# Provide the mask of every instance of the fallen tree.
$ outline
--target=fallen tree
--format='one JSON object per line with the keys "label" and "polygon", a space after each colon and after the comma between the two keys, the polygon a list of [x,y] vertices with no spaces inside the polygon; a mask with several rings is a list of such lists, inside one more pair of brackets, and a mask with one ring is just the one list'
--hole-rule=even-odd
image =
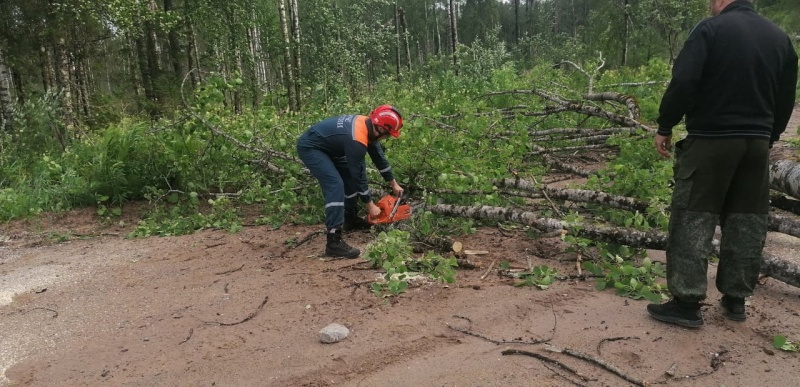
{"label": "fallen tree", "polygon": [[[513,179],[507,178],[492,183],[499,188],[510,188],[533,192],[540,192],[551,199],[555,199],[594,204],[616,209],[642,213],[646,213],[650,203],[634,198],[611,194],[599,191],[575,189],[564,189],[552,188],[519,178]],[[769,214],[768,230],[800,238],[800,219],[794,214],[779,210],[773,209]]]}
{"label": "fallen tree", "polygon": [[795,162],[788,160],[778,160],[770,163],[770,187],[775,190],[782,192],[797,199],[800,199],[800,163]]}
{"label": "fallen tree", "polygon": [[[565,230],[577,236],[601,242],[612,243],[641,248],[660,250],[666,250],[667,235],[663,232],[654,230],[644,231],[600,225],[584,224],[572,224],[561,220],[541,217],[536,213],[507,208],[487,206],[471,207],[441,204],[426,207],[427,210],[440,215],[469,218],[481,220],[513,222],[530,226],[544,232],[550,232],[560,230]],[[764,253],[761,273],[796,287],[800,287],[800,264],[789,261]]]}

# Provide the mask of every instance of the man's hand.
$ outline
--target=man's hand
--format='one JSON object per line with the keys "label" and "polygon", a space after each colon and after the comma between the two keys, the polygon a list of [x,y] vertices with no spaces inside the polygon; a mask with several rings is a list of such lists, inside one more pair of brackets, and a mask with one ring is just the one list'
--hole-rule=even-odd
{"label": "man's hand", "polygon": [[381,209],[371,201],[367,202],[367,207],[370,217],[375,218],[381,215]]}
{"label": "man's hand", "polygon": [[393,196],[398,197],[396,198],[401,198],[404,192],[404,189],[395,181],[397,180],[392,180],[390,183],[392,191],[393,191]]}
{"label": "man's hand", "polygon": [[670,158],[670,152],[672,147],[671,142],[671,136],[664,136],[656,134],[654,142],[655,147],[659,154],[666,158]]}

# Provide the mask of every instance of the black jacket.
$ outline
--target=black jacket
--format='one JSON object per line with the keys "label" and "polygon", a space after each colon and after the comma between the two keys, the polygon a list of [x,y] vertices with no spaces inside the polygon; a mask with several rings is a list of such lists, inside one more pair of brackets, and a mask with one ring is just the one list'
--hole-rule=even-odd
{"label": "black jacket", "polygon": [[690,137],[733,137],[764,138],[774,142],[785,129],[794,107],[798,68],[798,58],[789,37],[774,24],[756,13],[751,2],[740,0],[730,4],[717,16],[703,20],[694,28],[675,62],[672,79],[661,101],[658,122],[660,135],[671,135],[672,129],[686,115],[686,127]]}

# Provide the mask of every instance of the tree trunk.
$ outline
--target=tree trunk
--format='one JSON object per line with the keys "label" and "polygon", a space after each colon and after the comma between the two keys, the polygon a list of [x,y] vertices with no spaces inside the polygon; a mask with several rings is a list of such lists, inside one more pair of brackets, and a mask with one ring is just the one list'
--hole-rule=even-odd
{"label": "tree trunk", "polygon": [[252,26],[247,29],[248,45],[250,51],[250,55],[253,61],[253,69],[251,82],[252,104],[253,109],[257,108],[261,102],[261,97],[267,83],[265,63],[264,58],[262,58],[262,48],[260,40],[260,32],[257,26]]}
{"label": "tree trunk", "polygon": [[57,45],[58,61],[58,80],[59,88],[62,92],[62,113],[64,124],[64,132],[58,136],[62,147],[66,147],[68,137],[73,130],[75,125],[72,101],[72,89],[69,64],[70,62],[69,54],[67,51],[64,38],[60,38]]}
{"label": "tree trunk", "polygon": [[555,199],[598,204],[608,207],[630,211],[638,211],[645,214],[650,204],[635,198],[621,196],[597,191],[574,189],[559,189],[547,187],[527,180],[506,178],[492,183],[497,187],[519,189],[537,192],[542,192],[551,198]]}
{"label": "tree trunk", "polygon": [[[507,221],[527,225],[538,229],[543,232],[548,232],[560,230],[569,230],[573,228],[568,222],[556,219],[540,217],[537,213],[507,208],[486,206],[470,207],[440,204],[427,207],[431,212],[443,215],[494,221]],[[573,231],[575,235],[597,241],[653,249],[663,249],[666,245],[666,235],[658,231],[652,230],[647,232],[638,230],[582,224]]]}
{"label": "tree trunk", "polygon": [[458,74],[457,65],[457,48],[458,44],[457,29],[457,20],[456,22],[457,15],[454,0],[449,0],[449,13],[450,33],[452,53],[452,61],[455,71],[456,75]]}
{"label": "tree trunk", "polygon": [[561,7],[559,6],[560,2],[554,2],[553,4],[554,10],[553,31],[556,35],[560,34],[561,32]]}
{"label": "tree trunk", "polygon": [[429,16],[429,8],[428,1],[424,0],[424,14],[425,36],[425,40],[424,49],[421,48],[420,51],[424,54],[420,55],[419,62],[421,63],[425,63],[425,59],[427,55],[430,55],[432,49]]}
{"label": "tree trunk", "polygon": [[800,199],[800,163],[795,162],[788,160],[778,160],[770,163],[770,186],[771,188],[784,193],[796,199]]}
{"label": "tree trunk", "polygon": [[395,63],[396,71],[396,81],[401,83],[401,58],[400,51],[401,53],[400,44],[400,34],[399,11],[397,1],[395,1],[394,23],[395,27],[395,49],[396,59]]}
{"label": "tree trunk", "polygon": [[520,33],[519,24],[519,1],[521,0],[514,0],[514,41],[515,45],[519,44]]}
{"label": "tree trunk", "polygon": [[398,9],[399,14],[398,16],[400,24],[400,31],[404,48],[405,53],[406,65],[407,70],[411,72],[411,59],[409,39],[409,35],[405,13],[402,7]]}
{"label": "tree trunk", "polygon": [[299,13],[297,0],[290,0],[290,12],[292,16],[292,33],[294,45],[293,56],[295,72],[296,76],[294,84],[295,94],[295,106],[298,111],[302,105],[302,85],[301,48],[301,33],[299,21]]}
{"label": "tree trunk", "polygon": [[566,100],[560,97],[541,90],[533,90],[529,92],[542,98],[559,104],[565,110],[577,112],[592,116],[599,117],[624,126],[638,128],[654,133],[655,130],[646,126],[637,120],[632,118],[619,115],[602,109],[596,106],[586,105]]}
{"label": "tree trunk", "polygon": [[[244,23],[237,8],[232,7],[226,15],[228,20],[228,42],[227,49],[223,50],[225,54],[220,56],[221,62],[225,63],[225,67],[227,75],[226,78],[240,77],[243,76],[243,65],[241,49],[240,50],[239,26]],[[230,95],[233,112],[238,115],[242,113],[242,89],[239,87],[232,87]]]}
{"label": "tree trunk", "polygon": [[11,89],[9,80],[10,74],[6,63],[4,49],[2,46],[2,42],[0,42],[0,133],[5,132],[11,132],[13,125],[12,121],[13,117],[13,106],[11,94]]}
{"label": "tree trunk", "polygon": [[284,0],[278,0],[279,20],[280,21],[284,50],[284,67],[286,75],[285,80],[285,85],[287,92],[288,101],[291,110],[298,112],[299,108],[296,104],[296,102],[294,83],[295,83],[290,44],[290,37],[285,5]]}
{"label": "tree trunk", "polygon": [[139,72],[141,76],[141,86],[144,91],[144,95],[147,101],[147,109],[151,117],[154,118],[158,115],[154,107],[156,99],[156,94],[153,85],[153,79],[147,56],[148,55],[144,35],[147,33],[143,32],[135,38],[135,45],[138,62]]}
{"label": "tree trunk", "polygon": [[[650,205],[646,202],[635,198],[616,195],[598,191],[574,189],[564,189],[552,188],[526,180],[517,178],[513,179],[509,178],[492,182],[496,187],[516,189],[533,192],[540,192],[552,199],[576,202],[596,204],[611,208],[619,209],[633,212],[646,213]],[[777,232],[800,238],[800,219],[790,213],[773,209],[769,214],[769,222],[768,227],[769,231]]]}
{"label": "tree trunk", "polygon": [[435,30],[434,42],[435,46],[434,49],[434,53],[436,56],[441,55],[442,49],[442,45],[440,28],[438,18],[438,14],[436,11],[436,6],[434,5],[433,13]]}
{"label": "tree trunk", "polygon": [[622,42],[621,65],[626,67],[627,63],[628,52],[629,36],[630,25],[629,18],[629,0],[623,0],[623,11],[622,15],[623,19],[623,31]]}
{"label": "tree trunk", "polygon": [[773,209],[769,214],[769,222],[768,224],[769,230],[789,235],[800,238],[800,220],[793,214],[779,210]]}
{"label": "tree trunk", "polygon": [[89,77],[88,60],[85,57],[77,62],[77,65],[75,69],[76,87],[78,94],[77,103],[84,118],[88,118],[90,114],[89,109],[89,102],[90,98],[89,91]]}
{"label": "tree trunk", "polygon": [[53,57],[53,52],[46,47],[47,46],[42,45],[40,49],[41,61],[41,68],[42,84],[45,91],[49,91],[56,88],[55,73],[55,67]]}
{"label": "tree trunk", "polygon": [[189,11],[191,3],[187,0],[184,6],[184,26],[185,32],[188,38],[188,46],[186,52],[186,56],[192,89],[202,82],[202,75],[199,62],[198,64],[199,57],[197,54],[197,46],[193,23]]}
{"label": "tree trunk", "polygon": [[772,195],[770,199],[770,205],[775,208],[776,208],[793,213],[800,216],[800,201],[789,198],[783,195]]}
{"label": "tree trunk", "polygon": [[[474,207],[467,207],[441,204],[427,207],[431,212],[447,216],[465,217],[482,220],[507,221],[532,226],[543,232],[566,230],[577,236],[601,242],[620,244],[635,247],[658,250],[665,250],[667,240],[666,235],[658,231],[642,231],[630,229],[590,225],[589,224],[571,225],[567,222],[554,219],[538,217],[535,213],[512,209],[486,206]],[[783,260],[769,254],[762,254],[763,259],[761,272],[792,286],[800,287],[800,266],[792,262]]]}
{"label": "tree trunk", "polygon": [[[179,35],[176,27],[172,27],[168,32],[169,54],[174,74],[176,80],[181,80],[183,76],[183,70],[181,60],[181,47],[179,39]],[[173,11],[173,0],[163,0],[164,13],[167,14]]]}
{"label": "tree trunk", "polygon": [[[233,99],[234,113],[238,115],[243,113],[242,91],[240,87],[235,87],[233,95]],[[234,72],[240,76],[242,75],[243,63],[241,50],[236,43],[234,54],[235,56],[234,61]]]}

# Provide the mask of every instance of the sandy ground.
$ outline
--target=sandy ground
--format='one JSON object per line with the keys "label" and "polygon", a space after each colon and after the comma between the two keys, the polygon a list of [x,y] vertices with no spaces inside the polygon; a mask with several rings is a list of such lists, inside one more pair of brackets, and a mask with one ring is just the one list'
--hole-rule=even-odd
{"label": "sandy ground", "polygon": [[[321,227],[247,227],[237,234],[208,230],[184,237],[124,239],[131,226],[102,225],[89,209],[0,224],[0,385],[24,386],[123,385],[250,386],[556,386],[569,385],[612,386],[633,384],[599,365],[547,349],[555,346],[581,352],[610,364],[631,380],[685,386],[800,386],[800,354],[779,351],[771,347],[772,335],[781,334],[800,341],[800,289],[766,278],[749,300],[747,322],[731,322],[722,316],[714,283],[715,265],[709,269],[709,296],[704,307],[705,326],[695,331],[659,323],[646,315],[646,302],[622,298],[610,290],[597,291],[593,280],[559,281],[546,290],[513,286],[514,281],[497,273],[499,262],[506,261],[516,268],[547,264],[565,275],[576,274],[574,254],[564,253],[558,239],[530,239],[525,233],[486,228],[460,238],[465,248],[490,252],[472,257],[477,269],[459,269],[456,284],[428,283],[397,297],[382,300],[371,293],[368,284],[378,274],[359,260],[322,261],[323,235],[290,250],[285,241],[317,232]],[[772,233],[766,249],[791,260],[800,256],[800,239]],[[350,337],[336,344],[320,344],[317,331],[334,321],[350,328]],[[534,357],[502,354],[507,348],[528,351],[557,360],[576,371],[570,372]],[[369,233],[348,234],[348,240],[362,248],[375,237]],[[125,209],[127,224],[135,224],[136,208]],[[651,259],[664,261],[663,251],[650,251]]]}

